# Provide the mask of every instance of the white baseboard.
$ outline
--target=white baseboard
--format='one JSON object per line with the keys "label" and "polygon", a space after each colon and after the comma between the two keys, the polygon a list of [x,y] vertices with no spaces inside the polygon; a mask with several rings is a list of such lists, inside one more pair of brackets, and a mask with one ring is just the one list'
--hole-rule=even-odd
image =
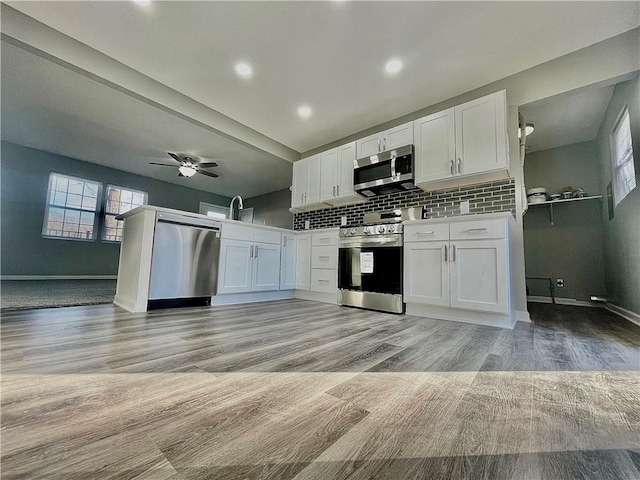
{"label": "white baseboard", "polygon": [[280,300],[293,298],[293,290],[287,290],[285,291],[259,292],[251,293],[215,295],[211,297],[211,306],[230,305],[259,302]]}
{"label": "white baseboard", "polygon": [[301,299],[333,304],[338,304],[338,292],[334,293],[315,292],[308,290],[301,290],[297,289],[294,293],[294,297]]}
{"label": "white baseboard", "polygon": [[39,280],[116,280],[118,275],[1,275],[0,280],[26,280],[30,281]]}
{"label": "white baseboard", "polygon": [[[604,306],[601,304],[588,301],[582,301],[570,298],[556,297],[555,302],[556,304],[588,307],[601,308]],[[544,296],[527,296],[527,301],[535,303],[553,303],[552,298]]]}
{"label": "white baseboard", "polygon": [[519,311],[515,310],[516,317],[516,321],[519,321],[527,323],[531,323],[531,319],[528,311]]}
{"label": "white baseboard", "polygon": [[606,303],[605,306],[606,309],[618,315],[635,324],[640,326],[640,315],[636,313],[622,307],[610,303]]}

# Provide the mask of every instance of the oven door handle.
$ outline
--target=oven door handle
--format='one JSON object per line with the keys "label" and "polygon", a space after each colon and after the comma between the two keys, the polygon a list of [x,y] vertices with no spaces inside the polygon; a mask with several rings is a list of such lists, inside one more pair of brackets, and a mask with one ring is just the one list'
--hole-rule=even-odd
{"label": "oven door handle", "polygon": [[378,247],[395,246],[402,247],[402,239],[380,239],[375,241],[369,240],[364,241],[360,240],[348,241],[350,240],[341,240],[338,248],[369,248]]}

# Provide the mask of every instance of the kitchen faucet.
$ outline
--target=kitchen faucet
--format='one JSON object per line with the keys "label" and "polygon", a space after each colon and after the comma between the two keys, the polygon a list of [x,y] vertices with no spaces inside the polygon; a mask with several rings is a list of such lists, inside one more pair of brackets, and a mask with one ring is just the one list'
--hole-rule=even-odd
{"label": "kitchen faucet", "polygon": [[229,218],[233,220],[234,218],[234,203],[237,198],[239,202],[238,208],[241,210],[244,208],[243,205],[243,201],[240,195],[237,195],[232,198],[229,209],[230,209],[230,211]]}

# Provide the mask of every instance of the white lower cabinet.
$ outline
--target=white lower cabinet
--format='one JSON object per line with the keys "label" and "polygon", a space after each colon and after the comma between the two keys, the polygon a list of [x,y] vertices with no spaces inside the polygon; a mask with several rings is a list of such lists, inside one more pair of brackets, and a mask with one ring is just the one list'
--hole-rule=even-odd
{"label": "white lower cabinet", "polygon": [[232,294],[253,292],[272,291],[280,289],[281,254],[281,232],[274,231],[248,225],[231,224],[223,223],[220,256],[217,294]]}
{"label": "white lower cabinet", "polygon": [[[405,225],[404,301],[409,304],[448,308],[454,320],[454,309],[505,315],[511,314],[509,256],[507,218],[502,218],[483,221],[471,218],[457,218],[449,224],[445,219],[417,225]],[[483,323],[487,323],[487,318],[482,317]],[[438,309],[441,314],[448,310]]]}
{"label": "white lower cabinet", "polygon": [[293,234],[282,233],[281,261],[280,268],[280,290],[293,290],[296,286],[296,236]]}
{"label": "white lower cabinet", "polygon": [[[335,294],[337,300],[337,274],[338,252],[338,229],[330,229],[311,233],[297,234],[296,290],[305,290],[321,294]],[[324,301],[322,295],[318,299]]]}

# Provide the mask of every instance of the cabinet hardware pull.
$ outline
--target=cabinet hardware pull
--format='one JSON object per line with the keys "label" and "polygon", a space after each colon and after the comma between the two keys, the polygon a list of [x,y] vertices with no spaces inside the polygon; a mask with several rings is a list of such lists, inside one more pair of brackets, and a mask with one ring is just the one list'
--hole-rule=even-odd
{"label": "cabinet hardware pull", "polygon": [[339,185],[336,185],[336,197],[339,197]]}
{"label": "cabinet hardware pull", "polygon": [[327,280],[320,279],[319,278],[318,283],[329,283],[329,281]]}
{"label": "cabinet hardware pull", "polygon": [[448,257],[447,246],[445,245],[443,245],[444,253],[444,262],[446,263],[448,261]]}
{"label": "cabinet hardware pull", "polygon": [[287,238],[285,235],[283,238],[283,247],[286,247],[287,243]]}
{"label": "cabinet hardware pull", "polygon": [[434,231],[421,231],[416,233],[418,234],[416,235],[430,235],[434,234]]}
{"label": "cabinet hardware pull", "polygon": [[460,156],[457,160],[457,170],[458,174],[460,174],[462,173],[461,168],[461,160]]}
{"label": "cabinet hardware pull", "polygon": [[317,258],[324,259],[328,259],[331,257],[329,256],[320,256]]}
{"label": "cabinet hardware pull", "polygon": [[454,262],[456,261],[456,249],[455,245],[451,245],[451,261]]}
{"label": "cabinet hardware pull", "polygon": [[251,245],[250,248],[250,258],[253,258],[253,245]]}
{"label": "cabinet hardware pull", "polygon": [[378,138],[378,152],[382,151],[381,150],[381,140],[382,139]]}
{"label": "cabinet hardware pull", "polygon": [[453,175],[455,174],[454,167],[454,161],[452,158],[450,161],[450,171],[451,175]]}
{"label": "cabinet hardware pull", "polygon": [[387,137],[383,138],[383,151],[386,151],[386,138]]}
{"label": "cabinet hardware pull", "polygon": [[473,228],[465,230],[468,232],[477,232],[486,231],[489,229],[485,228]]}
{"label": "cabinet hardware pull", "polygon": [[257,258],[258,256],[258,245],[255,245],[255,248],[254,253],[255,251],[254,257]]}

